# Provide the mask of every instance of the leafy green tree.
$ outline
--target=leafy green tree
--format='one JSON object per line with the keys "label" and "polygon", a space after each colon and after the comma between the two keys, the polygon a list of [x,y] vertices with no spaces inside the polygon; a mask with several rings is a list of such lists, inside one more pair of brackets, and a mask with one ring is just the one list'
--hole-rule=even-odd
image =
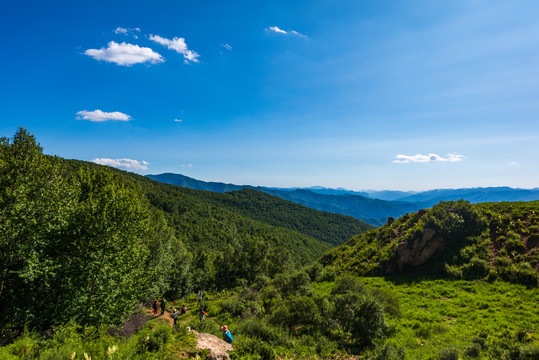
{"label": "leafy green tree", "polygon": [[4,137],[0,139],[0,324],[21,324],[32,319],[39,310],[42,298],[51,292],[51,278],[54,278],[56,265],[53,261],[43,262],[42,258],[50,241],[64,224],[67,210],[71,205],[71,200],[67,195],[71,190],[62,176],[57,159],[42,155],[42,149],[34,137],[21,127],[11,140]]}
{"label": "leafy green tree", "polygon": [[171,268],[178,266],[183,270],[184,250],[160,212],[151,213],[144,193],[129,179],[121,176],[106,168],[82,167],[75,173],[61,159],[45,156],[35,138],[24,129],[20,129],[12,139],[0,138],[0,326],[4,329],[21,329],[24,325],[45,328],[57,323],[74,321],[80,324],[119,323],[139,299],[160,294],[167,290],[177,272],[171,272]]}
{"label": "leafy green tree", "polygon": [[382,305],[376,299],[371,296],[353,292],[347,292],[347,293],[335,296],[334,305],[335,303],[334,317],[342,328],[351,334],[352,339],[356,340],[361,346],[367,346],[371,344],[374,339],[382,337],[388,329]]}

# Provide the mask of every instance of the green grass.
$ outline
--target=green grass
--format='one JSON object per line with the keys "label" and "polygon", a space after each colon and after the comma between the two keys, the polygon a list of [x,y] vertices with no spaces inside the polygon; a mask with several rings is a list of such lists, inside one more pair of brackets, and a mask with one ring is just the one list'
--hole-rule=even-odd
{"label": "green grass", "polygon": [[[377,297],[386,309],[386,318],[391,330],[386,338],[376,340],[374,347],[357,351],[343,338],[325,338],[321,341],[312,333],[286,329],[271,322],[262,304],[264,288],[247,290],[239,288],[226,292],[207,292],[202,303],[208,315],[205,321],[199,322],[196,294],[167,303],[167,311],[187,305],[187,314],[180,316],[177,325],[173,330],[161,317],[152,318],[144,328],[128,339],[107,335],[105,328],[84,331],[74,326],[66,326],[57,330],[53,337],[48,339],[29,333],[19,338],[11,345],[0,347],[0,359],[69,359],[72,353],[76,353],[75,359],[84,359],[84,353],[95,359],[171,359],[204,356],[204,352],[195,349],[195,335],[186,331],[188,326],[192,329],[221,337],[220,326],[227,324],[234,336],[234,347],[236,351],[231,354],[233,359],[283,358],[294,359],[436,359],[489,359],[528,360],[537,359],[539,349],[539,289],[500,281],[495,282],[455,280],[409,274],[385,278],[379,277],[359,278],[367,291]],[[331,297],[336,282],[311,282],[310,294],[316,298]],[[289,300],[283,297],[272,305],[274,312]],[[114,353],[109,354],[109,348],[118,347]]]}
{"label": "green grass", "polygon": [[[503,339],[519,346],[539,345],[539,291],[535,288],[529,289],[524,286],[499,281],[495,282],[452,280],[430,278],[416,279],[409,275],[386,279],[378,277],[361,278],[368,289],[376,288],[388,290],[398,298],[401,310],[401,317],[388,317],[388,322],[395,327],[395,332],[388,342],[404,348],[406,352],[406,359],[437,359],[438,354],[447,348],[456,349],[462,358],[476,358],[485,359],[492,358],[492,351]],[[473,357],[466,355],[475,344],[485,342],[477,357]],[[521,341],[515,338],[521,336]]]}

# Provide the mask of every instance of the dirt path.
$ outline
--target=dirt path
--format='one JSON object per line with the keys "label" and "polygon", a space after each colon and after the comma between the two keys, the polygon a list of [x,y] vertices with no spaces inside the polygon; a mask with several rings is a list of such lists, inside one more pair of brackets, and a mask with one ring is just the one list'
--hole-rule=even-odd
{"label": "dirt path", "polygon": [[[209,352],[209,358],[215,360],[229,360],[230,358],[228,352],[233,351],[232,345],[217,337],[211,334],[207,333],[199,333],[193,330],[189,330],[196,335],[196,349],[207,349]],[[169,323],[172,328],[174,321],[171,317],[171,313],[167,311],[161,316],[159,310],[159,315],[155,316],[153,314],[153,309],[146,308],[145,312],[150,319],[150,320],[158,318],[164,319]]]}
{"label": "dirt path", "polygon": [[[171,327],[173,326],[174,322],[169,311],[165,311],[164,315],[160,315],[154,316],[153,313],[153,309],[147,309],[146,307],[145,311],[146,313],[150,318],[151,319],[160,318],[164,319],[168,321]],[[160,314],[160,310],[159,309],[158,314]]]}

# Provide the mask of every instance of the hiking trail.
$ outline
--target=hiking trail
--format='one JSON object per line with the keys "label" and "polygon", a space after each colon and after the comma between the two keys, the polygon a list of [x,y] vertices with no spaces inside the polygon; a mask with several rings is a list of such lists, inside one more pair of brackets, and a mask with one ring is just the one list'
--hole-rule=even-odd
{"label": "hiking trail", "polygon": [[[200,333],[194,330],[189,330],[196,335],[196,349],[206,349],[210,352],[208,355],[210,359],[215,360],[230,360],[229,352],[234,350],[232,345],[228,343],[214,335],[207,333]],[[145,311],[148,316],[152,319],[159,318],[166,320],[172,328],[174,322],[169,311],[165,311],[163,315],[153,315],[153,309],[146,308]]]}

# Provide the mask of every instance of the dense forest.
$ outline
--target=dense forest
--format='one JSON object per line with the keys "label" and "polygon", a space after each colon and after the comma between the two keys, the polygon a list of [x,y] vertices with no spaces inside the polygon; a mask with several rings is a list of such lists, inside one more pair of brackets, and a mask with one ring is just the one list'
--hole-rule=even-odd
{"label": "dense forest", "polygon": [[165,294],[178,297],[199,289],[222,289],[253,282],[257,276],[271,276],[296,269],[315,260],[333,244],[340,243],[353,234],[367,230],[369,226],[351,217],[318,212],[262,193],[211,194],[159,183],[146,178],[95,164],[46,156],[34,137],[21,128],[12,139],[2,138],[1,161],[2,174],[0,196],[2,214],[0,221],[2,235],[1,252],[0,322],[3,329],[20,329],[26,324],[43,328],[69,320],[84,324],[116,323],[139,300]]}
{"label": "dense forest", "polygon": [[[473,204],[463,201],[443,202],[430,209],[409,213],[376,229],[351,217],[316,211],[249,188],[221,194],[162,184],[142,176],[86,162],[45,155],[35,137],[22,128],[11,138],[0,138],[0,359],[156,359],[207,358],[208,354],[195,348],[195,336],[188,328],[220,336],[220,324],[228,324],[235,335],[233,359],[321,358],[334,359],[450,359],[467,358],[532,360],[539,357],[537,272],[539,264],[538,202]],[[147,318],[142,304],[159,296],[188,305],[189,311],[173,328],[158,317]],[[210,320],[199,321],[195,291],[203,289],[206,295],[202,304]],[[128,336],[121,329],[134,318],[143,320]]]}

